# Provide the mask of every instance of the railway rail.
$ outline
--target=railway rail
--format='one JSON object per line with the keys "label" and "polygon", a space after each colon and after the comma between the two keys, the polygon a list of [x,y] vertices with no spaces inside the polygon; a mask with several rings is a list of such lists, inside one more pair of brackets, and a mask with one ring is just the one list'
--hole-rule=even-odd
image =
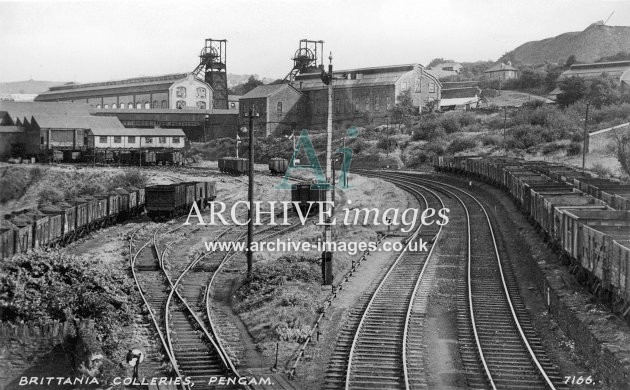
{"label": "railway rail", "polygon": [[[168,250],[175,240],[159,245],[166,237],[184,227],[180,224],[164,233],[160,233],[166,224],[158,224],[149,238],[147,231],[143,234],[145,242],[134,254],[133,249],[133,241],[142,239],[135,231],[130,240],[131,265],[138,288],[149,313],[164,352],[178,376],[191,378],[195,388],[212,388],[209,384],[211,377],[220,377],[241,378],[224,346],[213,318],[210,307],[210,291],[219,272],[236,253],[232,252],[204,252],[194,257],[192,261],[188,262],[180,258],[170,259]],[[284,234],[301,226],[297,220],[289,226],[271,226],[254,232],[257,236],[264,235],[261,239],[268,239],[277,235]],[[214,239],[229,241],[242,240],[246,234],[242,230],[232,227],[219,232]],[[190,388],[184,385],[184,389]]]}
{"label": "railway rail", "polygon": [[[414,241],[423,239],[432,244],[438,239],[442,226],[420,226],[407,238],[405,247],[398,255],[372,294],[364,299],[361,305],[361,315],[355,322],[353,334],[339,336],[335,357],[331,362],[327,373],[325,388],[330,389],[340,388],[351,389],[408,388],[423,381],[415,374],[418,369],[418,355],[422,348],[421,339],[417,337],[418,325],[422,316],[417,310],[423,277],[429,265],[434,246],[427,252],[409,250],[409,245]],[[421,204],[427,207],[438,206],[442,204],[438,196],[430,190],[405,185],[403,181],[395,180],[396,184],[413,194]]]}
{"label": "railway rail", "polygon": [[543,346],[533,327],[527,311],[520,297],[518,284],[509,264],[501,252],[490,217],[482,203],[470,193],[454,186],[423,178],[419,175],[388,173],[390,178],[403,178],[414,185],[421,185],[443,194],[445,200],[450,197],[449,208],[459,208],[465,214],[466,232],[465,240],[466,254],[466,287],[460,290],[465,293],[466,311],[458,313],[458,326],[460,330],[460,350],[464,366],[471,375],[467,375],[469,386],[475,388],[508,389],[555,389],[564,387],[559,372],[547,356]]}

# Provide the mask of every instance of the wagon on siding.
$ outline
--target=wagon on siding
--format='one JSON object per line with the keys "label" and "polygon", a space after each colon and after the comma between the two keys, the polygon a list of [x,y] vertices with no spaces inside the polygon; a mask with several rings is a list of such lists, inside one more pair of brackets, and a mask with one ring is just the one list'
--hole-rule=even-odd
{"label": "wagon on siding", "polygon": [[326,185],[313,184],[305,182],[293,184],[291,188],[291,197],[294,211],[297,211],[298,207],[303,214],[315,212],[319,209],[319,202],[322,202],[326,200]]}
{"label": "wagon on siding", "polygon": [[169,219],[183,212],[186,204],[186,186],[182,184],[171,184],[167,185],[157,185],[146,187],[145,192],[145,208],[149,217],[155,220]]}
{"label": "wagon on siding", "polygon": [[283,158],[275,157],[270,159],[269,164],[269,168],[270,172],[274,175],[281,175],[285,173],[288,168],[288,161]]}
{"label": "wagon on siding", "polygon": [[17,227],[16,227],[11,223],[7,220],[0,220],[0,259],[6,259],[12,257],[15,253],[15,239]]}

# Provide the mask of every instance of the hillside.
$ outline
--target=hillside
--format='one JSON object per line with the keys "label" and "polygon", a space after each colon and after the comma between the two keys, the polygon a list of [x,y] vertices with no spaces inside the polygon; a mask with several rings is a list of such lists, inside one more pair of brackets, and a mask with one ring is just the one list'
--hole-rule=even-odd
{"label": "hillside", "polygon": [[42,92],[46,91],[51,87],[64,84],[64,82],[43,81],[33,80],[29,80],[25,81],[5,82],[0,82],[0,94],[38,94]]}
{"label": "hillside", "polygon": [[528,42],[505,54],[501,59],[523,64],[542,64],[546,62],[557,63],[564,63],[570,55],[575,55],[578,62],[592,62],[602,57],[611,56],[622,51],[627,51],[630,46],[630,26],[610,26],[594,23],[583,31],[579,32],[570,32],[538,41]]}

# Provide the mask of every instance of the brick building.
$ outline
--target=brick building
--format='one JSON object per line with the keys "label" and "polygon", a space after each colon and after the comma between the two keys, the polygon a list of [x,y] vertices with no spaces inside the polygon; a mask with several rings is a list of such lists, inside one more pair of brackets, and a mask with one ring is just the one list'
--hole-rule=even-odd
{"label": "brick building", "polygon": [[244,126],[248,120],[245,115],[251,108],[260,115],[254,122],[256,130],[264,130],[264,136],[286,134],[297,128],[300,123],[303,112],[304,100],[303,94],[290,84],[271,84],[258,86],[241,97],[239,105],[241,122]]}

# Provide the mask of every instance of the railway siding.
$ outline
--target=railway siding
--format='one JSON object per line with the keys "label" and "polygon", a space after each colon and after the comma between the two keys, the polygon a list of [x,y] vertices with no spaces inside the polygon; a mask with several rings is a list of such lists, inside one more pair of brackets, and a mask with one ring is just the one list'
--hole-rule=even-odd
{"label": "railway siding", "polygon": [[[534,248],[536,252],[530,261],[519,265],[527,270],[531,284],[535,286],[537,292],[548,301],[548,310],[560,329],[572,340],[575,355],[587,357],[590,371],[576,374],[592,374],[595,380],[612,389],[630,389],[630,338],[628,325],[614,315],[595,304],[591,295],[578,285],[573,276],[568,275],[566,267],[561,265],[557,257],[549,247],[544,246],[540,234],[536,234],[512,200],[505,196],[504,192],[497,188],[473,180],[473,185],[490,204],[495,204],[500,215],[497,219],[500,227],[507,222],[514,224],[529,247]],[[440,179],[461,186],[466,186],[469,180],[449,174]]]}

